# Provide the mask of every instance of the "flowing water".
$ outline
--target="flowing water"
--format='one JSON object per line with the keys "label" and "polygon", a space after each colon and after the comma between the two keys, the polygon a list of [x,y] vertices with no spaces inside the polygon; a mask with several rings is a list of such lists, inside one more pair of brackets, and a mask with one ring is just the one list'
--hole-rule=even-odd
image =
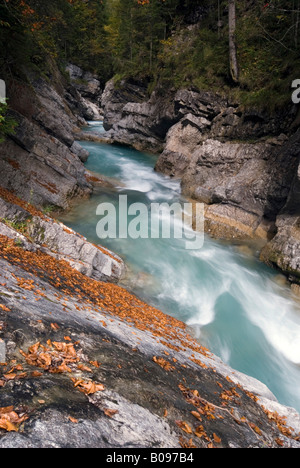
{"label": "flowing water", "polygon": [[[215,241],[205,236],[203,248],[196,250],[186,250],[184,239],[98,239],[95,228],[100,218],[96,213],[99,203],[112,203],[118,211],[119,195],[128,195],[128,205],[139,202],[145,204],[180,201],[180,183],[154,171],[156,157],[121,146],[87,142],[81,142],[82,146],[91,153],[86,168],[114,180],[114,188],[98,189],[90,199],[82,202],[60,220],[95,243],[100,243],[123,257],[129,268],[129,274],[124,285],[148,303],[183,321],[193,328],[201,343],[233,368],[264,382],[282,404],[293,407],[300,411],[300,304],[292,297],[289,289],[276,272],[259,262],[256,255],[239,246]],[[101,123],[94,123],[91,131],[104,132]]]}

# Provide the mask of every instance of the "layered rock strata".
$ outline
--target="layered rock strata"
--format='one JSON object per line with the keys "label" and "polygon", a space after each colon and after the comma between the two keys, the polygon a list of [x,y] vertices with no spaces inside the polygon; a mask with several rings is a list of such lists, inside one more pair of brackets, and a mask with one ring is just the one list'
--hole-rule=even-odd
{"label": "layered rock strata", "polygon": [[39,206],[52,205],[61,209],[68,208],[72,200],[76,197],[88,196],[92,191],[92,186],[86,177],[86,173],[83,163],[88,158],[88,153],[75,142],[80,131],[80,126],[86,122],[81,115],[73,112],[69,106],[65,96],[67,84],[55,68],[49,81],[44,78],[28,76],[26,82],[12,79],[7,82],[8,95],[11,115],[16,123],[16,128],[14,133],[8,137],[4,143],[0,144],[0,186],[13,191],[22,199]]}

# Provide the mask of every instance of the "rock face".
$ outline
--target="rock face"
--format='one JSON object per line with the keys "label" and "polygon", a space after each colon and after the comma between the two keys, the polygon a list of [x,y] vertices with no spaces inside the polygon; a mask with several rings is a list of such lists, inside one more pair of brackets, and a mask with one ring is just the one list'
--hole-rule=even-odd
{"label": "rock face", "polygon": [[102,88],[101,83],[97,76],[83,70],[79,67],[73,64],[68,64],[65,71],[69,74],[72,87],[67,90],[66,98],[73,109],[78,112],[87,120],[102,120],[102,115],[101,104]]}
{"label": "rock face", "polygon": [[171,90],[165,95],[161,95],[157,89],[149,99],[143,91],[140,102],[127,93],[127,83],[122,83],[117,90],[111,81],[104,92],[104,112],[109,136],[113,141],[160,153],[155,169],[169,176],[181,179],[183,196],[205,204],[205,229],[212,237],[239,240],[258,239],[267,244],[262,253],[261,259],[285,272],[296,283],[300,275],[299,224],[299,160],[300,156],[299,133],[297,129],[297,107],[292,106],[279,114],[270,115],[254,109],[245,111],[238,105],[212,93],[193,89]]}
{"label": "rock face", "polygon": [[[292,283],[300,285],[300,161],[300,148],[299,143],[300,133],[299,129],[282,151],[283,158],[285,156],[292,155],[298,163],[294,170],[294,177],[290,186],[289,194],[286,203],[277,217],[276,221],[277,233],[270,243],[266,245],[261,254],[261,259],[273,266],[278,267],[287,275]],[[296,291],[299,295],[299,289],[295,288]]]}
{"label": "rock face", "polygon": [[53,205],[59,208],[67,209],[73,197],[90,195],[92,187],[86,178],[85,171],[82,161],[87,159],[87,153],[75,143],[77,133],[84,120],[72,112],[64,97],[65,90],[63,80],[55,69],[53,73],[51,85],[47,80],[29,76],[30,84],[13,81],[7,83],[8,94],[12,116],[18,124],[14,135],[13,135],[0,145],[0,186],[15,191],[21,198],[39,206]]}
{"label": "rock face", "polygon": [[[104,115],[104,127],[107,132],[107,136],[113,142],[130,145],[140,150],[146,149],[156,152],[162,149],[162,140],[163,136],[155,131],[155,127],[160,128],[157,124],[160,103],[152,102],[147,102],[147,88],[141,83],[133,80],[121,82],[120,86],[116,86],[113,79],[106,86],[102,96],[102,104]],[[156,121],[152,120],[155,114]]]}
{"label": "rock face", "polygon": [[[185,164],[181,166],[175,154],[174,159],[169,155],[166,170],[182,176],[182,192],[185,196],[206,204],[207,230],[217,237],[223,237],[218,235],[216,229],[222,230],[222,223],[232,228],[232,237],[263,237],[267,238],[274,233],[276,216],[285,205],[293,179],[293,172],[297,169],[298,161],[296,156],[285,151],[283,147],[276,148],[268,142],[254,144],[221,142],[217,140],[206,139],[201,145],[197,145],[190,154],[181,154]],[[164,157],[159,161],[159,165],[163,164]]]}
{"label": "rock face", "polygon": [[0,198],[0,211],[1,215],[0,224],[0,234],[4,235],[12,239],[29,251],[35,252],[39,251],[44,252],[57,259],[67,261],[74,269],[91,278],[103,281],[118,282],[125,273],[125,266],[122,259],[105,248],[90,243],[83,237],[51,218],[39,212],[29,205],[23,207],[19,204],[25,205],[15,196],[2,190],[2,194],[3,198]]}
{"label": "rock face", "polygon": [[[52,205],[64,209],[68,208],[70,201],[77,196],[85,196],[91,193],[91,187],[85,176],[85,169],[78,155],[69,147],[56,138],[41,130],[39,126],[30,121],[20,114],[13,112],[13,116],[18,123],[18,127],[14,135],[4,143],[0,145],[0,185],[10,190],[14,190],[19,197],[39,206]],[[72,148],[74,140],[69,141]]]}
{"label": "rock face", "polygon": [[5,359],[6,365],[0,366],[0,448],[172,448],[189,447],[252,448],[299,447],[300,418],[294,410],[279,405],[266,387],[255,380],[233,371],[191,337],[182,323],[148,306],[118,286],[93,280],[72,269],[65,261],[57,260],[42,252],[30,252],[1,235],[0,250],[0,360]]}
{"label": "rock face", "polygon": [[[209,116],[195,116],[195,110],[171,128],[167,134],[165,148],[158,161],[156,169],[170,176],[180,178],[182,182],[182,191],[184,195],[205,204],[206,231],[216,238],[237,239],[259,239],[271,242],[264,248],[261,257],[265,262],[280,269],[289,276],[292,281],[299,282],[299,265],[300,257],[298,224],[299,226],[299,161],[300,157],[299,144],[299,131],[289,137],[280,132],[287,130],[287,122],[291,122],[294,116],[293,109],[280,126],[279,119],[273,118],[268,121],[265,117],[252,114],[239,115],[236,109],[229,107],[211,120]],[[256,141],[249,144],[248,140],[256,136]],[[270,134],[279,135],[270,138]],[[234,141],[238,137],[239,142]]]}

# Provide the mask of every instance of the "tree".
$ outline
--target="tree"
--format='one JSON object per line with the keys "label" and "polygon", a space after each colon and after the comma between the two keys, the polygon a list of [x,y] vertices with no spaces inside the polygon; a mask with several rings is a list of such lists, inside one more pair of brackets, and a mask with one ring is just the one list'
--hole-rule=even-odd
{"label": "tree", "polygon": [[237,83],[239,82],[239,70],[237,54],[236,35],[236,4],[235,0],[229,0],[229,52],[230,70],[231,76],[234,82]]}
{"label": "tree", "polygon": [[113,58],[115,74],[127,74],[134,70],[135,74],[150,75],[153,73],[155,66],[158,52],[161,45],[161,41],[166,39],[172,29],[176,15],[176,10],[179,4],[179,0],[107,0],[108,20],[105,30],[107,35],[107,43]]}

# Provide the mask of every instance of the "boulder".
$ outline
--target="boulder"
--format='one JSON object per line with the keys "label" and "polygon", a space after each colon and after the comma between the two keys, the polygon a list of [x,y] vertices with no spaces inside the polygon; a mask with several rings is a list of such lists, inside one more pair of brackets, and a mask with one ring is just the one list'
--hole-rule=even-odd
{"label": "boulder", "polygon": [[42,251],[58,259],[67,261],[74,269],[91,278],[102,281],[118,282],[125,275],[125,266],[123,260],[113,253],[101,246],[92,244],[82,236],[71,230],[62,224],[43,214],[37,212],[33,217],[32,212],[28,205],[28,210],[17,204],[18,200],[14,194],[13,198],[16,203],[11,203],[4,198],[0,198],[0,208],[2,223],[0,219],[0,234],[15,240],[27,250],[32,251]]}

